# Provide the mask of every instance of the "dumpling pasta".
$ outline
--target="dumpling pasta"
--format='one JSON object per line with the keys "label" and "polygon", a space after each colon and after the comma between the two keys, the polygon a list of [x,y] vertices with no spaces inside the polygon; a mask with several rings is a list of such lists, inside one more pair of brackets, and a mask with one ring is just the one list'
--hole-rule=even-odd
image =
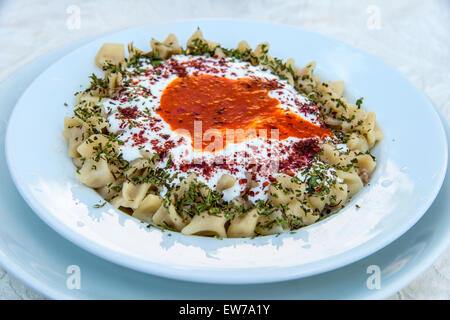
{"label": "dumpling pasta", "polygon": [[89,87],[77,94],[72,117],[65,117],[63,134],[76,170],[76,177],[83,184],[94,189],[113,206],[149,225],[180,232],[186,235],[225,237],[251,237],[276,234],[310,225],[338,211],[368,183],[377,163],[370,151],[383,137],[374,112],[364,110],[362,97],[353,103],[344,98],[344,81],[323,81],[314,73],[315,63],[311,62],[298,69],[293,59],[283,61],[270,55],[268,42],[252,48],[243,40],[233,50],[204,38],[200,30],[196,30],[183,48],[171,33],[164,41],[150,40],[150,51],[144,51],[131,44],[104,43],[95,58],[95,63],[105,74],[101,77],[91,74]]}

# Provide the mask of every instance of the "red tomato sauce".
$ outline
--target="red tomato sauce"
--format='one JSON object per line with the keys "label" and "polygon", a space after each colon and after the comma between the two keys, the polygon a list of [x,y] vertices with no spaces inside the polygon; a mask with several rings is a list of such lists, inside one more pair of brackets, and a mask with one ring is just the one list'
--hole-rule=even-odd
{"label": "red tomato sauce", "polygon": [[[158,113],[170,126],[172,130],[182,129],[190,131],[191,137],[194,137],[194,121],[202,121],[202,134],[211,129],[219,130],[222,134],[224,148],[227,142],[226,135],[226,129],[258,130],[263,129],[267,130],[267,138],[270,138],[272,129],[279,129],[279,139],[283,140],[289,137],[304,138],[322,138],[333,135],[329,129],[316,125],[304,119],[294,112],[282,109],[278,100],[269,96],[269,91],[279,88],[280,83],[275,81],[263,81],[247,78],[232,79],[206,74],[200,74],[176,78],[166,87],[161,98]],[[202,151],[212,142],[203,140],[202,145]]]}

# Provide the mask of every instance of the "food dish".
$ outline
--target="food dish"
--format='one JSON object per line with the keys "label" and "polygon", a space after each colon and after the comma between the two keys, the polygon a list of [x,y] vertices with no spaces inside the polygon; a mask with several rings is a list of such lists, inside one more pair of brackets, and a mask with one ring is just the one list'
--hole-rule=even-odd
{"label": "food dish", "polygon": [[199,28],[188,40],[184,50],[172,33],[162,42],[151,40],[151,51],[145,52],[129,44],[126,58],[123,44],[105,43],[96,55],[95,62],[105,72],[104,79],[93,74],[88,88],[78,93],[73,117],[65,117],[63,134],[68,145],[68,152],[77,168],[77,180],[95,190],[114,206],[147,223],[191,235],[206,235],[218,237],[250,237],[275,234],[309,225],[341,208],[368,182],[376,166],[375,157],[369,152],[382,137],[374,112],[366,112],[362,107],[362,98],[352,105],[343,97],[344,85],[343,81],[323,82],[314,72],[314,61],[302,68],[296,68],[294,60],[283,61],[269,55],[269,43],[261,43],[253,51],[246,41],[241,41],[235,49],[227,49],[214,42],[206,40]]}
{"label": "food dish", "polygon": [[[4,211],[0,217],[0,264],[12,275],[48,298],[61,299],[183,299],[188,296],[194,299],[357,299],[380,299],[389,297],[409,283],[427,268],[446,249],[450,239],[448,228],[450,224],[450,217],[447,213],[449,206],[449,182],[447,178],[439,195],[425,216],[403,236],[382,250],[362,260],[343,268],[320,275],[299,280],[264,285],[244,286],[220,286],[196,284],[170,280],[144,274],[115,265],[86,252],[60,236],[43,223],[29,208],[16,190],[10,178],[4,157],[0,155],[0,176],[3,182],[4,191],[0,195],[0,203]],[[5,106],[0,111],[0,119],[6,121],[20,96],[29,84],[54,61],[92,39],[85,39],[52,52],[24,66],[6,80],[0,83],[0,97]],[[83,274],[82,290],[68,290],[63,279],[67,278],[66,267],[75,263],[81,266]],[[365,271],[368,265],[376,264],[386,271],[383,276],[381,290],[368,290],[365,284],[367,277]],[[3,128],[0,121],[0,148],[4,149]],[[273,297],[273,292],[277,292],[277,297]]]}
{"label": "food dish", "polygon": [[[396,71],[378,59],[343,43],[296,28],[260,23],[220,21],[195,21],[135,28],[103,37],[73,51],[54,63],[35,79],[19,100],[10,118],[6,139],[6,155],[11,175],[22,196],[38,215],[56,231],[79,246],[98,256],[118,264],[140,271],[183,280],[214,283],[261,283],[304,277],[334,269],[358,260],[382,248],[405,232],[421,217],[437,195],[444,177],[447,160],[447,145],[440,120],[427,99]],[[101,208],[92,208],[96,204],[104,202],[95,192],[76,181],[73,174],[73,164],[67,157],[65,140],[57,133],[62,131],[61,118],[71,115],[71,110],[61,107],[61,101],[73,101],[73,90],[85,82],[85,76],[95,70],[95,63],[88,64],[104,42],[127,42],[131,39],[137,47],[145,47],[150,34],[162,39],[170,29],[179,36],[181,42],[190,38],[190,31],[198,26],[226,46],[232,46],[235,40],[230,36],[239,33],[253,45],[268,39],[275,55],[285,59],[284,51],[297,52],[296,61],[306,63],[316,57],[319,67],[317,73],[329,79],[343,79],[351,89],[350,96],[359,97],[364,91],[365,100],[376,113],[385,133],[390,133],[374,150],[377,161],[377,169],[369,185],[338,214],[293,233],[249,239],[225,239],[220,241],[203,237],[186,237],[176,233],[144,228],[136,220],[119,213],[107,204]],[[408,128],[422,126],[424,122],[428,124],[427,131],[406,130],[405,125],[391,119],[403,119],[408,112]],[[411,147],[410,141],[427,147],[427,152]],[[35,132],[39,132],[39,143],[28,143]],[[388,99],[380,92],[392,92],[393,86],[397,89]],[[366,214],[360,215],[355,204],[366,209]],[[302,43],[286,41],[300,36]],[[371,82],[364,81],[371,74]],[[345,72],[340,68],[342,64],[346,66]]]}

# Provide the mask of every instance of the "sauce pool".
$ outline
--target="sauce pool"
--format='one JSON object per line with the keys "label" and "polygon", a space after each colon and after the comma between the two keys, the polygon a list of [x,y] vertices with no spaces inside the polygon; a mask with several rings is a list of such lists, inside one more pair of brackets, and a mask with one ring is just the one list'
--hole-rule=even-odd
{"label": "sauce pool", "polygon": [[[310,138],[322,138],[334,135],[329,129],[318,126],[304,119],[296,113],[281,108],[278,100],[269,96],[269,91],[279,88],[281,82],[273,81],[265,81],[248,78],[231,79],[208,74],[195,74],[176,78],[164,89],[157,112],[170,126],[172,130],[187,130],[194,138],[194,121],[201,121],[203,137],[207,131],[215,130],[222,134],[224,148],[229,139],[225,139],[227,130],[266,130],[266,137],[270,137],[272,130],[278,129],[278,138],[282,140],[292,137],[301,139]],[[202,150],[212,143],[202,139]]]}

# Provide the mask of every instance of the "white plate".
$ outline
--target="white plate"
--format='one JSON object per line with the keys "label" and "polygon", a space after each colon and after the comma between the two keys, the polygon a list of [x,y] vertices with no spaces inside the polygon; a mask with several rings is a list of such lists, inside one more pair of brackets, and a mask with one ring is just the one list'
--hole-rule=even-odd
{"label": "white plate", "polygon": [[[19,100],[10,119],[6,141],[6,151],[9,168],[15,183],[23,197],[39,216],[56,231],[81,247],[99,256],[119,264],[141,271],[184,280],[217,283],[254,283],[278,281],[307,276],[341,267],[369,255],[397,238],[412,226],[423,214],[435,198],[444,179],[447,162],[447,143],[441,122],[430,102],[396,71],[375,57],[340,42],[292,27],[250,22],[226,21],[189,21],[129,29],[94,41],[68,54],[45,71],[34,81]],[[86,83],[87,76],[95,70],[93,58],[103,42],[133,42],[139,47],[146,48],[150,37],[161,39],[173,31],[183,43],[198,25],[207,37],[232,48],[240,39],[247,39],[252,46],[263,41],[270,41],[272,55],[285,59],[293,56],[300,66],[316,59],[320,75],[329,80],[345,79],[349,97],[356,98],[364,95],[366,107],[376,112],[386,137],[375,150],[379,164],[370,184],[339,214],[292,234],[254,239],[232,239],[220,240],[197,237],[188,237],[175,233],[150,229],[108,205],[98,210],[92,206],[102,200],[95,192],[79,184],[74,177],[74,168],[67,154],[65,143],[61,136],[63,116],[71,114],[71,110],[63,107],[64,102],[73,103],[73,93]]]}
{"label": "white plate", "polygon": [[[8,173],[4,156],[0,153],[0,178],[2,182],[2,191],[0,195],[0,206],[2,210],[0,217],[0,264],[10,273],[49,298],[108,299],[270,299],[371,299],[388,297],[403,287],[427,268],[447,247],[450,237],[448,230],[450,223],[449,209],[450,205],[450,183],[448,177],[439,195],[425,216],[403,236],[379,252],[346,267],[316,276],[293,281],[262,285],[233,286],[225,285],[205,285],[169,280],[137,272],[109,263],[82,250],[59,236],[44,224],[30,209],[16,191]],[[14,105],[29,83],[53,61],[88,40],[83,40],[52,52],[23,67],[7,80],[0,84],[0,100],[4,102],[0,112],[0,149],[3,149],[5,126]],[[367,275],[366,270],[369,265],[377,265],[382,269],[381,286],[380,290],[369,290],[366,285]],[[81,267],[81,290],[69,290],[66,285],[67,267],[75,264]]]}

